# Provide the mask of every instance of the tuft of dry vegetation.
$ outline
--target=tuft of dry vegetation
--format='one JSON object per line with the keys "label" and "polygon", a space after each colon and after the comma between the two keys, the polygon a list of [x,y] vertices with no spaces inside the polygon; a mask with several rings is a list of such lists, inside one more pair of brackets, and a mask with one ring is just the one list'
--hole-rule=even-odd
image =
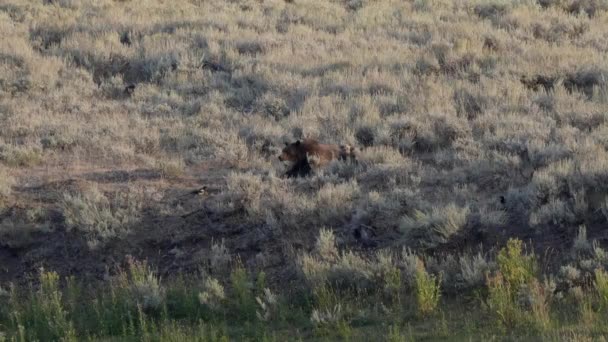
{"label": "tuft of dry vegetation", "polygon": [[0,196],[3,198],[9,196],[12,190],[12,186],[14,185],[15,181],[13,177],[9,174],[8,170],[4,168],[0,168]]}
{"label": "tuft of dry vegetation", "polygon": [[140,192],[139,193],[131,190],[119,192],[109,195],[105,194],[94,186],[79,193],[64,193],[61,207],[65,222],[69,230],[75,229],[83,232],[92,245],[96,245],[100,242],[104,242],[110,239],[117,238],[126,238],[132,226],[140,221],[144,199],[144,195]]}

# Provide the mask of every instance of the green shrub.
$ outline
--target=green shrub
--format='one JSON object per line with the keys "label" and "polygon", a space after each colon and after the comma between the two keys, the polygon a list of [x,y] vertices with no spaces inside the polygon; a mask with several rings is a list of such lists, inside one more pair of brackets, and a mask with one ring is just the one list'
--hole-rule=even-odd
{"label": "green shrub", "polygon": [[217,310],[222,308],[222,305],[226,297],[225,296],[224,288],[217,279],[208,276],[205,280],[203,290],[199,295],[199,299],[200,303],[207,306],[212,309]]}
{"label": "green shrub", "polygon": [[122,275],[126,276],[125,280],[132,299],[134,299],[139,307],[146,311],[160,309],[164,302],[166,290],[160,283],[160,279],[157,275],[156,272],[151,269],[146,261],[129,260],[127,273]]}
{"label": "green shrub", "polygon": [[554,286],[550,281],[542,284],[536,278],[537,268],[535,256],[523,254],[523,244],[520,240],[510,239],[505,247],[500,250],[497,259],[499,271],[493,276],[488,276],[487,281],[488,293],[487,306],[496,316],[502,328],[509,330],[518,327],[526,327],[533,328],[540,332],[548,330],[551,325],[550,308],[550,302]]}
{"label": "green shrub", "polygon": [[69,317],[68,313],[65,309],[62,300],[62,294],[59,288],[59,275],[54,272],[47,272],[43,270],[39,274],[40,288],[33,293],[27,294],[25,298],[20,298],[16,291],[12,292],[10,301],[11,311],[13,313],[12,322],[14,330],[19,332],[21,339],[46,341],[50,340],[77,341],[76,334],[73,324]]}
{"label": "green shrub", "polygon": [[608,309],[608,273],[600,269],[596,269],[595,274],[595,289],[597,292],[598,297],[601,310],[605,310]]}
{"label": "green shrub", "polygon": [[277,297],[269,288],[265,288],[261,295],[256,296],[256,301],[258,305],[258,310],[256,310],[256,316],[258,320],[266,322],[272,320],[276,316],[276,312],[278,307],[278,302]]}
{"label": "green shrub", "polygon": [[536,279],[532,279],[531,283],[528,286],[529,303],[528,304],[530,312],[531,323],[535,329],[541,332],[545,332],[550,330],[552,322],[550,307],[554,288],[551,283],[541,283]]}
{"label": "green shrub", "polygon": [[500,272],[504,278],[505,281],[510,284],[512,291],[517,291],[519,286],[529,283],[533,279],[534,279],[537,272],[537,267],[535,257],[533,254],[527,255],[523,254],[523,245],[522,241],[514,239],[509,239],[505,248],[501,249],[497,257],[497,261]]}
{"label": "green shrub", "polygon": [[352,334],[352,329],[345,317],[341,304],[337,304],[331,307],[313,309],[311,316],[311,322],[314,324],[315,332],[318,336],[333,337],[340,337],[345,340],[349,340]]}
{"label": "green shrub", "polygon": [[256,304],[253,292],[253,286],[249,279],[247,272],[239,262],[233,270],[230,276],[234,305],[239,315],[239,318],[246,320],[252,320],[255,318],[256,310]]}
{"label": "green shrub", "polygon": [[373,261],[366,258],[360,254],[351,251],[339,252],[335,244],[335,236],[331,230],[321,229],[316,243],[314,253],[305,253],[300,256],[298,262],[305,278],[312,287],[316,287],[327,283],[338,288],[350,290],[351,289],[368,290],[375,287],[374,278],[377,272],[377,266]]}
{"label": "green shrub", "polygon": [[398,325],[390,325],[388,328],[387,336],[386,337],[386,341],[391,342],[405,342],[409,340],[413,340],[406,337],[401,331]]}
{"label": "green shrub", "polygon": [[424,267],[423,261],[419,260],[417,265],[415,283],[416,281],[416,298],[418,314],[421,316],[427,316],[434,312],[437,309],[441,295],[440,288],[441,279],[437,279],[435,276],[428,274]]}
{"label": "green shrub", "polygon": [[497,317],[502,326],[507,327],[514,327],[517,321],[519,312],[512,297],[512,291],[511,284],[505,280],[502,274],[498,272],[498,274],[487,279],[488,295],[487,304],[489,308]]}
{"label": "green shrub", "polygon": [[382,290],[380,291],[389,307],[400,308],[402,303],[401,296],[404,286],[404,280],[402,275],[403,271],[399,267],[399,261],[397,256],[387,250],[381,250],[376,253],[375,267],[376,269],[374,281],[377,285],[378,290]]}

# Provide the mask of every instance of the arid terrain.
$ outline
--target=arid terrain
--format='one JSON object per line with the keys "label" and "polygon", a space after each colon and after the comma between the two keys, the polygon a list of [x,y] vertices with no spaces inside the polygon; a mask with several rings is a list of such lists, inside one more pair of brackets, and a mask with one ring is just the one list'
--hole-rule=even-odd
{"label": "arid terrain", "polygon": [[[0,10],[0,300],[31,302],[31,311],[15,306],[0,312],[0,340],[122,339],[175,341],[193,339],[196,329],[207,330],[204,340],[282,340],[286,337],[369,340],[379,332],[392,341],[450,337],[449,330],[475,340],[522,336],[552,340],[594,340],[608,334],[608,325],[598,323],[608,311],[608,229],[608,1],[604,0],[189,0],[2,0]],[[285,143],[305,138],[358,147],[357,162],[336,161],[306,177],[285,178],[287,166],[277,159]],[[125,309],[106,316],[81,315],[104,326],[79,321],[76,308],[92,296],[113,302],[125,297]],[[90,294],[104,287],[124,290],[124,297],[106,297]],[[190,301],[170,302],[175,289],[188,288]],[[70,276],[82,283],[82,297],[70,296]],[[474,308],[462,319],[462,299]],[[41,300],[59,295],[53,306]],[[45,314],[63,319],[49,324]],[[400,304],[400,309],[385,307],[383,302]],[[278,302],[290,309],[270,309]]]}

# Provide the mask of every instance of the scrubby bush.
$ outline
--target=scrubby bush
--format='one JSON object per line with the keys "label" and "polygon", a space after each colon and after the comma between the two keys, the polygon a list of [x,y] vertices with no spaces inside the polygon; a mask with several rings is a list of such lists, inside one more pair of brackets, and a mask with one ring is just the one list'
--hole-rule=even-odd
{"label": "scrubby bush", "polygon": [[33,167],[41,163],[43,158],[41,150],[36,146],[22,146],[6,145],[0,144],[0,161],[1,161],[8,166],[17,167]]}
{"label": "scrubby bush", "polygon": [[508,12],[509,8],[507,4],[501,1],[491,1],[486,3],[482,3],[474,7],[474,13],[478,16],[483,19],[489,19],[495,22],[503,16]]}
{"label": "scrubby bush", "polygon": [[368,289],[372,285],[372,281],[374,274],[374,269],[371,262],[352,252],[338,252],[335,243],[335,237],[332,231],[321,229],[316,244],[316,248],[313,254],[304,254],[300,256],[299,263],[304,276],[313,287],[328,284],[342,288],[349,288]]}
{"label": "scrubby bush", "polygon": [[228,249],[225,245],[224,240],[218,243],[212,240],[212,242],[209,260],[209,264],[211,271],[217,274],[227,273],[227,271],[229,268],[232,258]]}
{"label": "scrubby bush", "polygon": [[604,270],[598,269],[595,272],[595,288],[597,292],[599,299],[599,303],[602,310],[606,310],[608,307],[608,274]]}
{"label": "scrubby bush", "polygon": [[12,323],[16,329],[20,331],[21,338],[30,340],[54,340],[77,341],[76,334],[73,323],[70,319],[63,303],[62,294],[59,283],[59,275],[55,272],[50,272],[41,270],[39,276],[40,288],[34,292],[27,294],[26,300],[22,300],[17,292],[12,292],[9,305],[11,306],[12,316]]}
{"label": "scrubby bush", "polygon": [[441,295],[440,288],[441,279],[436,279],[434,275],[429,275],[425,269],[422,261],[419,260],[416,268],[416,298],[418,315],[426,316],[432,313],[437,309]]}
{"label": "scrubby bush", "polygon": [[156,163],[156,166],[160,171],[163,177],[170,178],[177,178],[182,175],[183,175],[184,171],[184,164],[182,160],[163,160]]}
{"label": "scrubby bush", "polygon": [[468,207],[460,208],[454,204],[450,204],[445,207],[433,207],[429,213],[417,210],[411,215],[404,216],[400,226],[407,239],[412,241],[413,244],[419,245],[428,248],[434,248],[441,244],[448,242],[451,237],[461,231],[467,223],[467,217],[470,211]]}
{"label": "scrubby bush", "polygon": [[256,303],[253,290],[253,285],[250,280],[247,272],[241,264],[237,263],[236,267],[231,271],[230,278],[232,289],[232,293],[234,300],[233,304],[241,319],[250,320],[254,318],[256,313]]}
{"label": "scrubby bush", "polygon": [[166,289],[161,285],[159,276],[151,268],[146,261],[138,261],[131,258],[128,262],[126,271],[120,274],[117,280],[119,286],[127,290],[130,296],[130,299],[134,301],[135,305],[146,311],[155,311],[160,309],[164,302],[166,294]]}
{"label": "scrubby bush", "polygon": [[143,194],[132,190],[119,192],[109,195],[104,194],[98,187],[93,186],[81,192],[73,193],[64,193],[61,205],[62,211],[69,229],[77,230],[85,234],[93,246],[100,242],[104,242],[110,239],[118,237],[125,237],[129,232],[133,224],[139,221],[144,203],[144,199]]}
{"label": "scrubby bush", "polygon": [[496,266],[493,262],[489,261],[480,253],[473,255],[466,255],[461,257],[459,261],[460,263],[460,276],[462,280],[462,288],[467,289],[474,289],[479,288],[484,285],[487,275],[494,271]]}
{"label": "scrubby bush", "polygon": [[554,282],[548,281],[541,283],[537,278],[537,266],[534,254],[527,255],[523,253],[523,244],[520,240],[510,239],[505,247],[500,250],[497,257],[497,262],[499,270],[495,275],[488,276],[487,281],[488,291],[487,306],[492,311],[503,328],[510,329],[517,327],[525,327],[529,326],[540,331],[546,331],[551,327],[550,306],[555,286]]}
{"label": "scrubby bush", "polygon": [[512,286],[517,287],[528,283],[536,277],[537,269],[536,260],[534,254],[526,255],[523,250],[524,246],[522,240],[510,239],[505,247],[500,250],[497,257],[497,262],[500,272],[503,276],[506,282]]}
{"label": "scrubby bush", "polygon": [[275,318],[278,304],[278,300],[276,295],[268,288],[264,288],[263,293],[255,298],[258,305],[258,310],[256,310],[256,317],[261,321],[267,322]]}
{"label": "scrubby bush", "polygon": [[351,290],[367,292],[380,288],[385,294],[394,299],[399,299],[403,288],[414,289],[416,285],[416,275],[419,259],[410,249],[403,249],[401,254],[397,255],[388,250],[382,250],[369,257],[353,251],[339,251],[336,246],[335,236],[331,230],[321,229],[316,244],[316,249],[311,253],[304,253],[299,256],[298,261],[302,274],[307,281],[310,287],[315,288],[319,286],[330,286],[338,290]]}
{"label": "scrubby bush", "polygon": [[225,293],[224,288],[217,279],[208,276],[205,280],[203,287],[203,292],[199,293],[199,297],[200,303],[209,307],[212,309],[221,309],[223,303],[225,299]]}

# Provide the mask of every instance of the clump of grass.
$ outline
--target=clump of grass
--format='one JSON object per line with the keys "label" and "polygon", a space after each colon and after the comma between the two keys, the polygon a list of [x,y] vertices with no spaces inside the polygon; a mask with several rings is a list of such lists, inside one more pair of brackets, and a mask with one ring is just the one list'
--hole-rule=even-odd
{"label": "clump of grass", "polygon": [[0,145],[0,161],[3,161],[7,166],[16,167],[32,167],[37,165],[41,163],[43,159],[42,152],[39,148],[32,146],[20,146],[4,145]]}
{"label": "clump of grass", "polygon": [[510,239],[505,247],[498,253],[497,260],[499,271],[493,276],[487,276],[488,297],[486,304],[496,317],[502,328],[507,330],[519,327],[530,327],[542,332],[548,330],[552,323],[550,315],[550,305],[554,284],[550,282],[540,283],[536,277],[537,267],[534,254],[527,255],[523,253],[523,244],[520,240]]}
{"label": "clump of grass", "polygon": [[537,271],[537,266],[534,254],[527,255],[523,253],[523,243],[521,240],[513,239],[509,239],[506,246],[498,252],[497,261],[498,267],[506,282],[516,287],[528,283],[535,278]]}
{"label": "clump of grass", "polygon": [[255,318],[256,312],[256,303],[253,290],[253,286],[245,269],[240,263],[237,263],[235,268],[231,271],[230,278],[232,289],[232,293],[234,301],[233,304],[238,315],[239,319],[251,321]]}
{"label": "clump of grass", "polygon": [[23,340],[50,340],[77,341],[76,332],[62,301],[62,293],[59,287],[59,275],[54,272],[49,272],[41,270],[39,276],[40,285],[38,289],[26,295],[26,298],[20,298],[16,290],[12,291],[9,305],[11,306],[12,318],[11,322],[15,331],[19,331],[19,338]]}
{"label": "clump of grass", "polygon": [[425,270],[424,263],[420,260],[418,260],[416,271],[416,287],[415,289],[416,293],[417,311],[420,316],[424,317],[433,313],[438,307],[441,295],[440,288],[441,279],[437,279],[435,276],[431,275]]}
{"label": "clump of grass", "polygon": [[509,8],[505,3],[498,1],[490,1],[492,2],[483,3],[475,6],[474,10],[475,14],[481,18],[486,19],[491,19],[492,21],[496,21],[506,14]]}
{"label": "clump of grass", "polygon": [[598,296],[600,308],[602,310],[608,310],[608,273],[605,271],[600,269],[596,269],[595,274],[595,280],[594,285]]}
{"label": "clump of grass", "polygon": [[319,255],[321,259],[331,261],[336,259],[339,255],[336,244],[335,236],[332,230],[326,229],[320,229],[318,237],[315,244],[315,252]]}
{"label": "clump of grass", "polygon": [[12,190],[12,187],[15,183],[15,179],[9,173],[7,169],[0,167],[0,198],[9,196]]}
{"label": "clump of grass", "polygon": [[316,331],[317,335],[324,336],[331,336],[336,330],[341,331],[345,331],[346,335],[350,334],[349,327],[343,319],[342,308],[340,305],[337,305],[332,308],[320,309],[313,309],[311,316],[311,321],[315,326]]}
{"label": "clump of grass", "polygon": [[470,211],[468,207],[459,207],[454,204],[450,204],[444,208],[434,207],[427,213],[416,209],[412,216],[408,215],[403,217],[400,225],[407,238],[412,240],[415,243],[427,248],[433,248],[448,241],[451,237],[459,232],[464,227],[467,222],[467,218]]}
{"label": "clump of grass", "polygon": [[537,210],[533,211],[530,216],[530,225],[542,227],[548,225],[561,227],[574,224],[577,219],[576,215],[572,211],[571,207],[564,201],[555,199],[542,206]]}
{"label": "clump of grass", "polygon": [[381,251],[378,252],[376,257],[378,265],[378,275],[382,284],[384,292],[399,303],[400,301],[400,295],[404,285],[402,277],[402,272],[397,263],[394,259],[392,254],[388,251]]}
{"label": "clump of grass", "polygon": [[497,317],[500,323],[504,326],[510,327],[514,326],[517,319],[518,312],[514,304],[514,299],[512,298],[513,290],[510,283],[506,282],[502,274],[500,272],[494,276],[487,279],[488,293],[488,297],[487,304],[489,308]]}
{"label": "clump of grass", "polygon": [[83,232],[91,242],[89,246],[94,246],[99,243],[103,243],[113,238],[120,237],[125,237],[130,231],[133,224],[139,221],[144,202],[142,194],[131,190],[118,192],[112,197],[102,192],[95,185],[81,192],[75,193],[65,193],[60,205],[69,230],[75,230]]}
{"label": "clump of grass", "polygon": [[215,325],[200,321],[193,325],[189,325],[174,321],[170,321],[161,325],[155,335],[151,336],[146,336],[151,339],[158,338],[159,341],[168,342],[179,342],[183,341],[204,342],[226,342],[230,341],[229,335],[226,331],[225,327]]}
{"label": "clump of grass", "polygon": [[203,291],[199,293],[199,297],[200,303],[207,306],[212,309],[217,310],[222,308],[223,303],[226,298],[224,288],[221,284],[217,279],[211,277],[207,277],[204,282]]}
{"label": "clump of grass", "polygon": [[311,313],[310,319],[317,335],[329,337],[334,336],[348,339],[352,332],[347,315],[344,309],[344,304],[339,294],[335,289],[328,285],[319,285],[314,289],[313,294],[315,305]]}
{"label": "clump of grass", "polygon": [[216,241],[212,241],[211,252],[209,259],[209,264],[211,271],[217,274],[221,274],[229,269],[232,258],[228,249],[225,244],[223,238],[219,243]]}
{"label": "clump of grass", "polygon": [[[0,220],[0,237],[5,245],[14,248],[22,248],[30,245],[34,241],[34,237],[39,233],[48,233],[53,231],[52,225],[49,221],[48,210],[43,207],[35,207],[13,212],[12,215],[7,215]],[[0,209],[3,209],[3,205],[9,204],[9,201],[3,201],[9,198],[4,199],[0,195]]]}
{"label": "clump of grass", "polygon": [[390,325],[388,328],[387,336],[386,337],[386,341],[391,342],[404,342],[413,340],[413,336],[408,336],[403,333],[398,325]]}
{"label": "clump of grass", "polygon": [[120,281],[130,293],[131,297],[137,304],[141,308],[146,311],[152,311],[159,310],[165,301],[166,289],[161,285],[159,276],[151,268],[146,261],[138,261],[131,258],[128,263],[128,267],[126,272],[120,275]]}
{"label": "clump of grass", "polygon": [[465,288],[472,289],[479,288],[485,285],[486,276],[495,269],[496,265],[492,262],[488,261],[481,253],[472,256],[466,255],[460,258],[460,274],[462,281],[462,287]]}
{"label": "clump of grass", "polygon": [[603,12],[608,10],[608,3],[600,0],[538,0],[538,2],[542,7],[546,8],[551,7],[555,7],[560,9],[568,13],[575,15],[582,13],[586,14],[590,17],[594,17],[598,13]]}
{"label": "clump of grass", "polygon": [[172,178],[177,178],[184,174],[185,165],[182,159],[178,159],[176,160],[162,160],[157,162],[157,167],[160,171],[163,177]]}
{"label": "clump of grass", "polygon": [[530,320],[533,327],[539,331],[544,333],[544,332],[549,331],[552,325],[551,308],[551,303],[555,288],[554,284],[550,281],[542,283],[535,279],[533,279],[527,287],[527,297],[528,295],[526,306],[530,313]]}
{"label": "clump of grass", "polygon": [[[342,289],[356,289],[361,291],[365,291],[373,288],[377,284],[383,283],[387,281],[394,282],[395,275],[395,271],[382,264],[378,260],[370,259],[352,251],[339,252],[336,247],[335,242],[335,236],[331,230],[321,229],[317,241],[314,253],[303,253],[298,260],[303,276],[313,288],[320,286],[329,285]],[[379,258],[383,258],[382,253]]]}
{"label": "clump of grass", "polygon": [[278,300],[276,295],[268,288],[264,288],[262,295],[256,296],[256,303],[258,304],[258,308],[256,311],[256,317],[261,321],[267,322],[275,318],[276,318],[278,306]]}

